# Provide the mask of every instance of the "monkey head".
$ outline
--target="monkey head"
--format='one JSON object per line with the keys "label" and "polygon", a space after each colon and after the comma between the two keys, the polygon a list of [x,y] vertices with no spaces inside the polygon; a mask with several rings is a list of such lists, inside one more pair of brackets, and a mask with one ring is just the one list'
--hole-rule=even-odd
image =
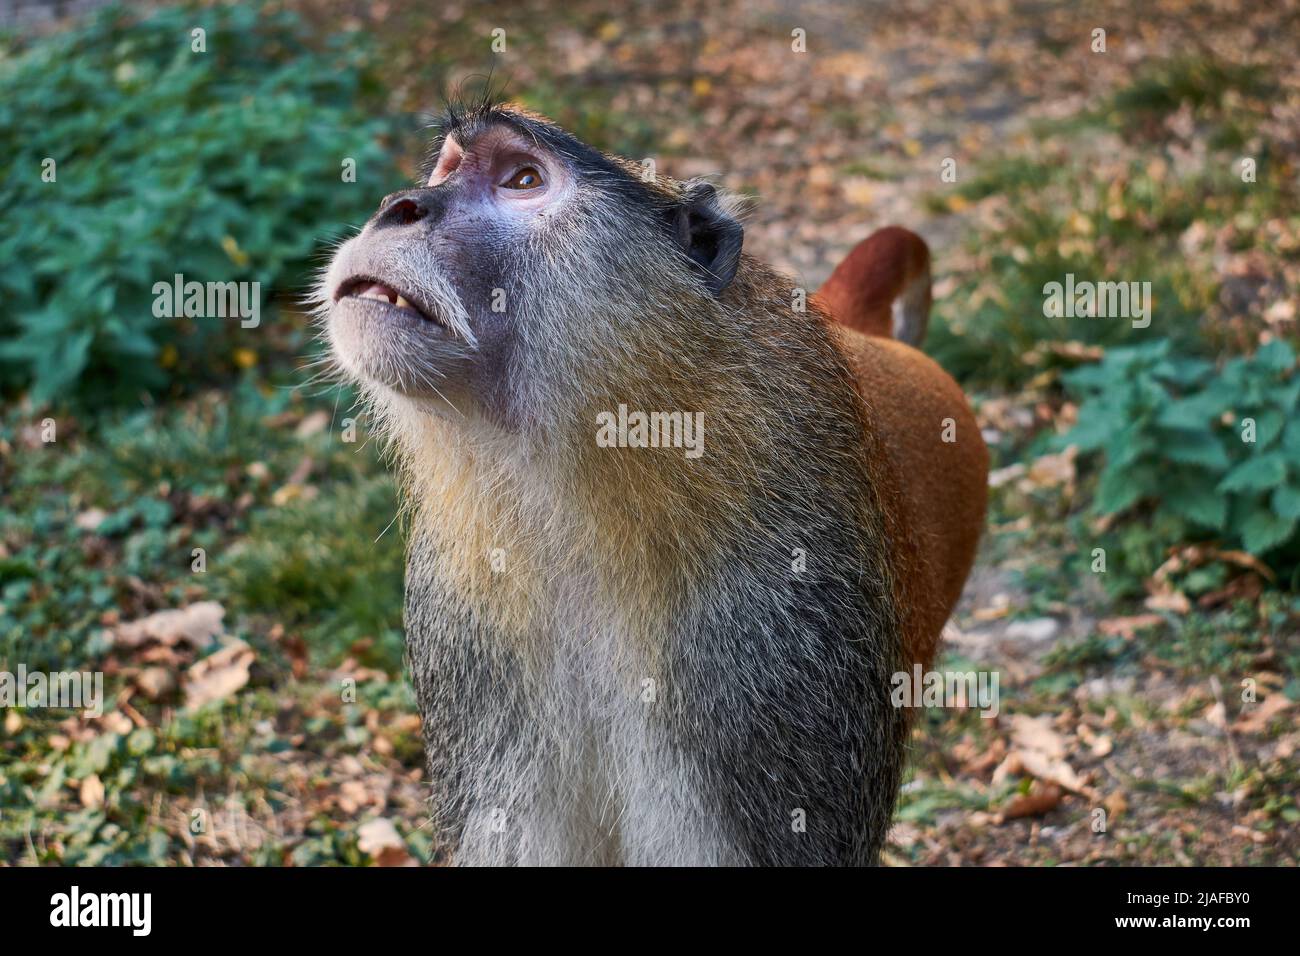
{"label": "monkey head", "polygon": [[334,358],[374,398],[411,404],[437,414],[479,419],[507,429],[547,426],[580,404],[637,394],[639,383],[664,382],[656,367],[728,321],[727,292],[741,267],[742,227],[711,184],[643,176],[640,166],[592,149],[542,117],[514,107],[490,104],[448,111],[434,145],[432,170],[422,186],[386,196],[360,233],[337,250],[319,292]]}

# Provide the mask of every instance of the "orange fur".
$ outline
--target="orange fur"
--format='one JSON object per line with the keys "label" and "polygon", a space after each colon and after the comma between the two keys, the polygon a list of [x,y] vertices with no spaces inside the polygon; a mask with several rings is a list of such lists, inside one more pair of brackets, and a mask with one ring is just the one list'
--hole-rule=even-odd
{"label": "orange fur", "polygon": [[930,259],[928,248],[919,235],[897,226],[888,226],[877,231],[856,246],[834,271],[815,298],[821,306],[842,325],[870,335],[891,337],[891,306],[911,281],[923,275],[928,268]]}
{"label": "orange fur", "polygon": [[[889,338],[890,302],[929,261],[929,253],[920,237],[896,226],[878,231],[852,251],[818,295],[817,302],[839,325],[832,330],[857,379],[866,410],[869,434],[894,552],[900,606],[905,609],[906,644],[911,662],[928,666],[936,654],[942,628],[955,606],[973,562],[984,522],[987,497],[988,453],[974,417],[958,384],[936,363],[917,349]],[[945,424],[951,418],[956,441],[943,441]]]}

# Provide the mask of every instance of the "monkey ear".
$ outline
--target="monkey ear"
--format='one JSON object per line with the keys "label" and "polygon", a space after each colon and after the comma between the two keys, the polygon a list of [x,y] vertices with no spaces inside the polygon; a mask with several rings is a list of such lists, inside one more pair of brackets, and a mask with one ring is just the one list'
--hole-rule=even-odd
{"label": "monkey ear", "polygon": [[685,253],[702,272],[706,285],[714,296],[718,296],[733,280],[739,265],[744,233],[741,223],[724,209],[713,186],[704,181],[693,181],[687,184],[683,199],[674,211],[674,229],[676,238]]}

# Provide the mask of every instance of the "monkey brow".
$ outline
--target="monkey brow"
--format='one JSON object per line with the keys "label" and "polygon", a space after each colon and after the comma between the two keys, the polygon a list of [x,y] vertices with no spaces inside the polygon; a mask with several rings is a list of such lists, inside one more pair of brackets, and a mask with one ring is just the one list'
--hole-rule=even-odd
{"label": "monkey brow", "polygon": [[619,193],[627,193],[638,202],[663,203],[667,197],[633,176],[603,153],[578,139],[559,126],[542,118],[524,114],[498,104],[479,104],[472,108],[453,103],[434,125],[440,133],[435,145],[439,145],[449,136],[453,136],[463,149],[470,149],[474,141],[492,129],[506,126],[537,146],[563,159],[588,180]]}
{"label": "monkey brow", "polygon": [[539,148],[546,148],[562,154],[572,151],[568,147],[580,144],[557,126],[539,118],[524,115],[501,104],[488,102],[467,105],[453,101],[433,125],[439,132],[438,141],[454,135],[461,148],[469,149],[473,142],[491,129],[505,126],[532,142]]}

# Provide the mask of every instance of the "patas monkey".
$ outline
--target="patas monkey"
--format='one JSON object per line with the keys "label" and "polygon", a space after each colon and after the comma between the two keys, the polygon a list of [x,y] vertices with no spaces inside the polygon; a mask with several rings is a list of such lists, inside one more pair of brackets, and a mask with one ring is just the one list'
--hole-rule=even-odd
{"label": "patas monkey", "polygon": [[[387,197],[361,233],[338,249],[321,288],[327,334],[339,366],[362,387],[390,436],[410,507],[406,615],[409,664],[423,719],[440,856],[460,864],[861,864],[877,860],[898,790],[907,717],[890,703],[891,675],[930,660],[972,561],[985,510],[986,449],[959,387],[921,352],[892,339],[862,335],[830,321],[826,308],[871,331],[887,332],[876,293],[836,298],[872,268],[851,268],[802,310],[790,282],[742,251],[743,231],[729,199],[702,181],[644,180],[641,167],[594,150],[534,113],[491,103],[448,113],[426,185]],[[916,236],[897,229],[881,248],[904,263],[885,270],[885,282],[915,287],[902,328],[916,338],[929,297],[928,257]]]}

